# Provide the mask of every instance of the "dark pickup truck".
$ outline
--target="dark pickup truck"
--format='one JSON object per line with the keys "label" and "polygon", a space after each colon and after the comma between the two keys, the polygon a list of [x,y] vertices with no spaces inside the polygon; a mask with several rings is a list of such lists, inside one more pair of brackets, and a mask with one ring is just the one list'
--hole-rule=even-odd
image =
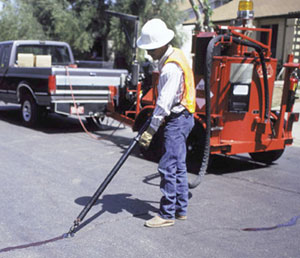
{"label": "dark pickup truck", "polygon": [[65,115],[73,115],[77,114],[87,118],[99,117],[104,113],[110,97],[109,86],[123,87],[128,70],[84,68],[77,68],[70,46],[67,43],[51,41],[36,41],[30,40],[22,41],[13,41],[0,42],[0,101],[7,103],[16,103],[21,105],[22,120],[26,126],[33,126],[37,121],[41,114],[48,112],[53,112]]}

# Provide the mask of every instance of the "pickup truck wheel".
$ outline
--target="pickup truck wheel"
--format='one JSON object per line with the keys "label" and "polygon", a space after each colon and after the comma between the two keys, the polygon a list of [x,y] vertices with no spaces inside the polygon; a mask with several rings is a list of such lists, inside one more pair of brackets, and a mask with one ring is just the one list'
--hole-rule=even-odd
{"label": "pickup truck wheel", "polygon": [[21,104],[21,108],[22,120],[25,125],[30,127],[36,124],[38,117],[38,107],[35,101],[31,95],[25,95],[22,99]]}

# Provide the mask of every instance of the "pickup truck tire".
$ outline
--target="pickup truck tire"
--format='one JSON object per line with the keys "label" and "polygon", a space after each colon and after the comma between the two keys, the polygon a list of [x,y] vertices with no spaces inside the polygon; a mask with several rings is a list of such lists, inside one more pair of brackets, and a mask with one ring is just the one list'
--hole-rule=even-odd
{"label": "pickup truck tire", "polygon": [[38,119],[38,106],[32,96],[28,94],[27,94],[23,96],[21,102],[21,114],[22,120],[25,126],[31,127],[35,125]]}

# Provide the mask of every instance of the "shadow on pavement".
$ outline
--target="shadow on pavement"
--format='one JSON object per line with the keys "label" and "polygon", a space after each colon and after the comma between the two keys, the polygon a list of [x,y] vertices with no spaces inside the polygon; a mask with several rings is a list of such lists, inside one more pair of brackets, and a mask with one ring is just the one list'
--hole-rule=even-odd
{"label": "shadow on pavement", "polygon": [[[49,134],[69,133],[84,132],[77,117],[69,117],[55,114],[51,113],[46,116],[41,118],[35,126],[29,129],[43,132]],[[22,121],[21,116],[20,105],[10,105],[0,104],[0,120],[21,127],[25,127]],[[120,126],[116,120],[114,123],[108,122],[103,123],[100,127],[95,125],[88,124],[84,118],[83,121],[88,130],[92,132],[101,131],[106,131],[118,129],[122,129],[125,127]]]}
{"label": "shadow on pavement", "polygon": [[[254,169],[265,168],[266,165],[252,161],[251,159],[244,156],[231,156],[213,155],[207,173],[219,175],[229,173],[245,171]],[[49,134],[69,133],[84,132],[77,118],[73,117],[67,117],[54,114],[50,114],[41,120],[33,130],[40,131]],[[110,141],[113,145],[117,146],[125,152],[132,140],[132,138],[122,136],[113,134],[118,130],[122,130],[126,128],[117,121],[112,120],[109,122],[103,123],[100,128],[96,126],[89,126],[86,124],[89,130],[101,140],[105,140]],[[10,105],[0,104],[0,120],[19,126],[23,126],[20,115],[20,105]],[[199,162],[194,162],[189,164],[188,165],[188,169],[192,174],[196,174],[199,170]],[[140,158],[144,158],[140,152],[138,146],[133,151],[130,155]]]}
{"label": "shadow on pavement", "polygon": [[238,172],[253,170],[268,167],[268,165],[262,163],[254,162],[250,157],[238,155],[231,156],[217,155],[212,156],[212,160],[207,172],[209,174],[221,175],[224,174]]}
{"label": "shadow on pavement", "polygon": [[[105,195],[94,204],[97,205],[102,204],[102,209],[92,216],[85,220],[76,228],[76,233],[81,229],[106,212],[113,214],[117,214],[126,211],[131,214],[135,217],[145,220],[149,219],[152,217],[149,213],[149,211],[155,212],[159,211],[149,203],[159,203],[147,200],[141,200],[137,198],[129,198],[133,195],[126,193],[121,193],[119,194],[109,195]],[[85,196],[84,197],[80,197],[75,200],[76,204],[83,206],[87,205],[91,197]]]}

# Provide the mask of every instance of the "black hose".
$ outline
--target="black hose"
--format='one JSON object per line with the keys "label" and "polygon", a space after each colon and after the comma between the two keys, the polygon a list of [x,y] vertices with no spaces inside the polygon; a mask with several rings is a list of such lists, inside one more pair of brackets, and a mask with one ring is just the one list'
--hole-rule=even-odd
{"label": "black hose", "polygon": [[197,187],[202,181],[203,177],[206,173],[209,162],[210,150],[210,146],[211,124],[211,110],[210,87],[210,82],[212,65],[214,52],[215,44],[221,40],[222,36],[221,35],[216,37],[211,40],[210,41],[207,48],[206,59],[206,69],[205,76],[204,81],[205,79],[205,114],[206,120],[205,141],[204,148],[203,157],[200,169],[196,178],[192,183],[189,183],[189,188],[192,189]]}
{"label": "black hose", "polygon": [[205,86],[205,97],[206,105],[205,109],[206,119],[206,129],[204,150],[202,163],[196,179],[191,183],[189,183],[189,188],[192,189],[198,186],[202,181],[203,177],[206,173],[209,161],[210,151],[210,145],[211,123],[211,113],[210,90],[210,83],[211,73],[213,58],[214,54],[215,44],[223,39],[226,41],[230,41],[231,40],[237,44],[239,44],[250,47],[254,48],[258,53],[260,57],[262,68],[264,81],[265,101],[265,119],[267,120],[269,117],[269,89],[268,84],[267,71],[265,62],[264,53],[263,54],[264,49],[256,43],[242,40],[236,37],[232,37],[225,35],[219,35],[212,39],[209,43],[207,48],[206,61]]}
{"label": "black hose", "polygon": [[230,40],[230,37],[235,43],[250,47],[254,48],[257,51],[259,55],[262,67],[263,77],[264,83],[265,103],[265,112],[264,116],[265,120],[268,120],[269,118],[269,89],[268,82],[267,71],[264,54],[264,48],[263,48],[259,45],[253,42],[241,40],[241,39],[236,37],[224,36],[224,40]]}
{"label": "black hose", "polygon": [[263,74],[264,83],[265,95],[265,113],[264,117],[266,122],[268,120],[270,115],[269,112],[269,90],[267,74],[267,70],[265,62],[265,60],[264,55],[262,50],[259,54],[261,62]]}

